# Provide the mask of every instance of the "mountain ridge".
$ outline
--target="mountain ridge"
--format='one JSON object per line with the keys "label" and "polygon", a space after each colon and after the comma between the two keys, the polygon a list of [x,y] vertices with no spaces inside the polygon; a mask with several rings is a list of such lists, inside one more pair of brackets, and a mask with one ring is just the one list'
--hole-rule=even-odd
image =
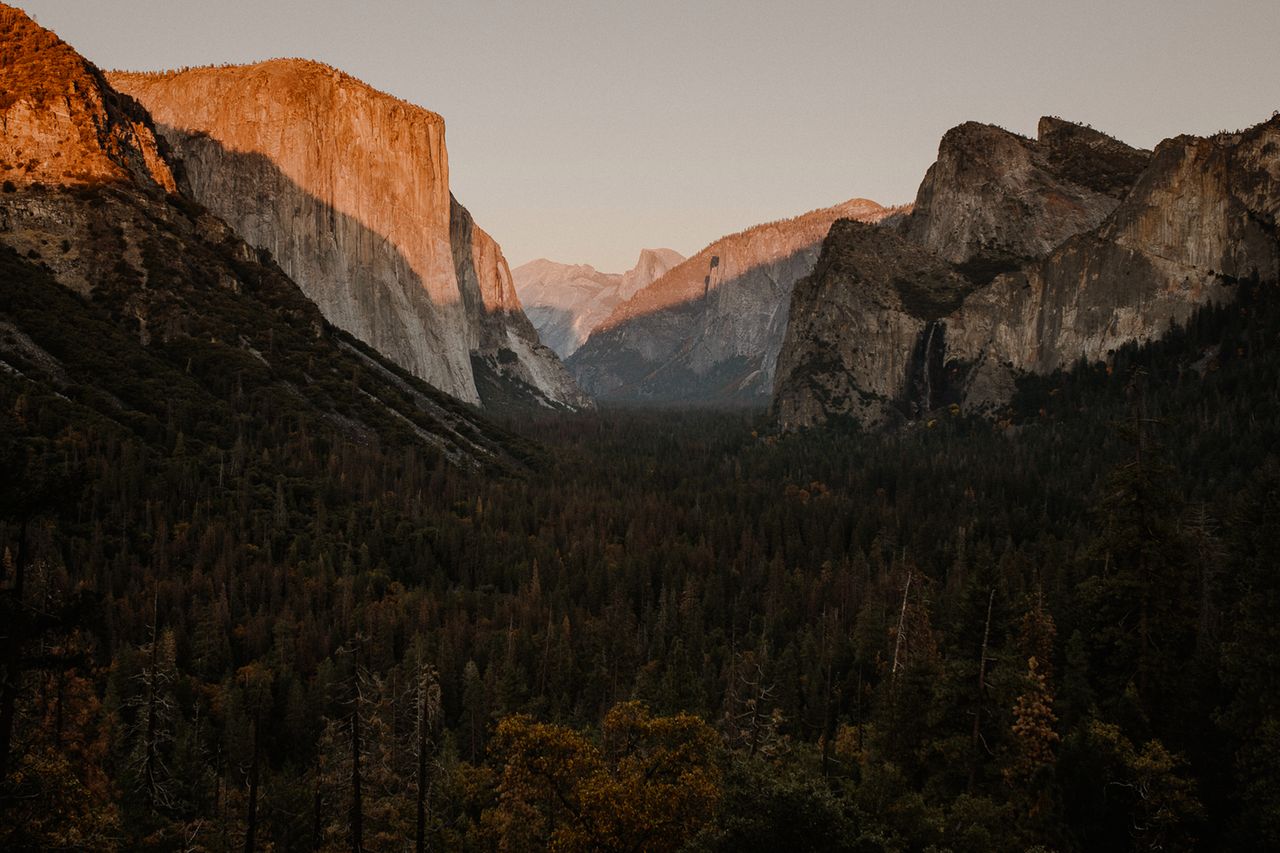
{"label": "mountain ridge", "polygon": [[518,295],[541,338],[564,359],[572,354],[616,306],[684,260],[684,256],[672,249],[642,249],[631,269],[623,273],[604,273],[589,264],[565,264],[543,258],[533,260],[512,271]]}
{"label": "mountain ridge", "polygon": [[330,66],[305,60],[270,60],[258,63],[143,73],[112,72],[107,78],[146,106],[183,165],[193,196],[234,225],[252,244],[269,251],[330,319],[427,381],[466,402],[483,403],[480,386],[543,405],[576,408],[591,405],[524,317],[502,250],[451,195],[444,119],[440,115],[384,93]]}
{"label": "mountain ridge", "polygon": [[[859,257],[859,245],[876,238],[858,229],[834,228],[823,255],[855,259],[847,264],[821,263],[798,288],[775,387],[773,412],[783,429],[804,428],[847,416],[869,426],[922,417],[946,403],[968,412],[995,412],[1009,400],[1018,377],[1068,368],[1078,360],[1099,361],[1127,343],[1154,340],[1204,305],[1230,303],[1240,280],[1280,280],[1280,236],[1274,218],[1280,202],[1280,117],[1241,132],[1210,137],[1176,136],[1150,152],[1128,148],[1105,134],[1055,118],[1045,118],[1037,142],[972,122],[947,132],[937,161],[924,178],[914,213],[894,226],[898,236],[884,247],[899,260],[891,275]],[[903,334],[887,337],[881,332],[892,324],[872,295],[893,283],[929,281],[941,262],[963,281],[959,301],[944,312],[904,311]],[[869,316],[864,326],[840,326],[831,316]],[[975,154],[975,134],[999,143]],[[1079,174],[1093,174],[1095,187],[1082,185]]]}
{"label": "mountain ridge", "polygon": [[567,363],[582,387],[599,398],[639,402],[757,403],[766,401],[789,310],[791,287],[810,270],[831,223],[845,217],[878,220],[902,211],[860,197],[840,204],[745,228],[710,244],[616,307]]}
{"label": "mountain ridge", "polygon": [[[181,170],[143,108],[114,90],[94,65],[17,9],[0,5],[6,63],[0,67],[0,89],[9,94],[1,114],[0,158],[10,165],[0,199],[0,244],[4,245],[1,360],[4,380],[24,384],[29,393],[63,401],[153,439],[168,409],[201,421],[192,441],[233,442],[238,408],[252,407],[265,419],[286,410],[315,429],[359,445],[388,441],[432,450],[462,466],[509,465],[502,432],[475,417],[474,410],[405,373],[330,324],[266,253],[245,243],[230,226],[181,193]],[[44,139],[53,126],[59,155],[39,161],[34,168],[12,169],[11,156]],[[137,145],[152,145],[152,159],[143,156]]]}

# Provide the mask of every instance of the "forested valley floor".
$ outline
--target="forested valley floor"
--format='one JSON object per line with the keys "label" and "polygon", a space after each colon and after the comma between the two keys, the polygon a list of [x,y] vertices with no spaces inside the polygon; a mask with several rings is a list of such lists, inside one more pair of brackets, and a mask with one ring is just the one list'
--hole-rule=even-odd
{"label": "forested valley floor", "polygon": [[777,436],[764,413],[618,409],[510,419],[511,461],[478,472],[455,466],[406,435],[359,442],[183,352],[170,360],[221,394],[222,408],[141,376],[109,404],[0,372],[4,660],[0,845],[3,849],[264,850],[952,850],[956,851],[1265,849],[1280,846],[1280,338],[1280,299],[1260,291],[1229,308],[1205,311],[1162,343],[1125,349],[1110,362],[1024,383],[1015,403],[993,422],[946,411],[887,435],[836,430]]}

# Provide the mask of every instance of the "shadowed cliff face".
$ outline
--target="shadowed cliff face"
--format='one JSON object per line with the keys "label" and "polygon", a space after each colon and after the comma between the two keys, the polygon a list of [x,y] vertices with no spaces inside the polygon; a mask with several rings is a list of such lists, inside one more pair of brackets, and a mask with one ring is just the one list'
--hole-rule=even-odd
{"label": "shadowed cliff face", "polygon": [[581,385],[598,398],[642,402],[761,403],[766,401],[786,326],[793,285],[813,268],[823,240],[832,223],[843,216],[875,221],[893,212],[867,200],[857,199],[835,207],[815,211],[790,220],[758,226],[717,241],[674,268],[616,308],[567,363]]}
{"label": "shadowed cliff face", "polygon": [[823,413],[847,415],[867,425],[879,425],[903,416],[914,416],[945,397],[944,377],[947,330],[944,318],[975,285],[950,264],[890,229],[851,221],[835,222],[814,271],[795,286],[790,318],[777,366],[778,395],[774,406],[783,424],[810,425]]}
{"label": "shadowed cliff face", "polygon": [[580,391],[555,353],[541,343],[537,332],[523,311],[515,290],[512,274],[496,242],[475,224],[469,212],[451,197],[451,239],[456,275],[468,320],[468,345],[478,393],[485,408],[497,408],[524,403],[542,405],[551,404],[573,408],[590,408],[594,403]]}
{"label": "shadowed cliff face", "polygon": [[1047,253],[1067,238],[1098,226],[1114,208],[1147,162],[1148,152],[1136,150],[1096,131],[1053,118],[1043,118],[1034,141],[993,126],[969,122],[948,131],[940,144],[938,158],[921,182],[913,212],[903,221],[903,234],[948,261],[967,265],[974,277],[987,278]]}
{"label": "shadowed cliff face", "polygon": [[474,224],[449,192],[444,123],[440,116],[378,92],[333,68],[298,60],[280,60],[249,66],[197,69],[169,74],[111,74],[112,82],[135,96],[152,111],[182,163],[193,195],[239,230],[253,244],[269,250],[330,319],[427,381],[466,402],[480,402],[472,363],[505,348],[521,366],[499,371],[527,384],[545,404],[575,406],[588,403],[550,351],[538,346],[536,335],[524,320],[505,261],[495,242]]}
{"label": "shadowed cliff face", "polygon": [[[1203,305],[1233,299],[1238,280],[1280,281],[1280,238],[1275,223],[1280,201],[1280,118],[1244,131],[1210,138],[1180,137],[1163,142],[1149,158],[1090,130],[1046,118],[1035,150],[995,129],[964,125],[944,139],[947,165],[931,169],[920,192],[928,202],[901,226],[901,240],[855,228],[834,228],[815,274],[797,290],[776,384],[774,410],[784,428],[804,427],[847,416],[869,425],[922,415],[944,403],[957,402],[968,411],[991,411],[1008,400],[1020,372],[1051,372],[1082,359],[1098,361],[1125,343],[1155,339]],[[927,290],[943,271],[958,283],[946,307],[886,302],[880,295],[892,279]],[[1077,218],[1053,219],[1047,212],[1060,201],[1065,180],[1075,189]],[[990,149],[967,157],[954,140],[976,137],[995,139]],[[972,261],[1003,258],[1013,269],[988,277]],[[1103,206],[1109,210],[1096,224],[1059,239],[1069,228],[1086,226]],[[1012,196],[1027,213],[1022,220],[1007,215]],[[1039,252],[1015,261],[1015,252]],[[831,317],[860,318],[842,324]]]}

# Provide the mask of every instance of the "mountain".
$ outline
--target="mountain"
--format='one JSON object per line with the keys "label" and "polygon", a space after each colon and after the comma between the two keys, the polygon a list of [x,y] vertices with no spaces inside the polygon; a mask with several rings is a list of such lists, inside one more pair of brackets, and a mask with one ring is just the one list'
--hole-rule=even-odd
{"label": "mountain", "polygon": [[764,224],[718,240],[675,267],[617,307],[567,362],[580,386],[598,398],[639,402],[762,402],[767,399],[786,324],[793,284],[812,269],[824,238],[834,221],[847,218],[876,222],[895,211],[864,199],[855,199],[833,207],[816,210],[791,219]]}
{"label": "mountain", "polygon": [[1151,153],[1133,149],[1088,128],[1046,117],[1033,141],[993,127],[965,124],[943,136],[938,159],[922,183],[914,211],[890,230],[846,224],[833,229],[812,276],[797,286],[775,386],[774,412],[783,428],[799,428],[845,417],[871,425],[919,417],[951,403],[963,411],[993,411],[1009,400],[1018,377],[1106,359],[1124,343],[1156,340],[1203,305],[1231,302],[1241,281],[1280,281],[1280,237],[1275,226],[1280,197],[1280,117],[1239,133],[1168,139]]}
{"label": "mountain", "polygon": [[0,385],[47,424],[63,419],[82,428],[133,437],[166,451],[176,442],[196,456],[222,458],[254,436],[281,430],[310,435],[315,442],[418,447],[471,467],[511,463],[503,434],[477,418],[473,410],[422,382],[329,323],[266,253],[245,243],[230,226],[181,193],[181,170],[143,107],[113,89],[99,70],[16,8],[0,5],[0,182]]}
{"label": "mountain", "polygon": [[465,402],[493,405],[513,396],[550,406],[574,408],[591,405],[525,317],[500,248],[450,193],[444,120],[438,115],[380,92],[335,69],[305,60],[273,60],[252,65],[200,68],[162,74],[111,73],[109,82],[147,107],[180,163],[193,198],[229,223],[253,245],[268,252],[329,319],[415,375]]}
{"label": "mountain", "polygon": [[526,312],[542,340],[562,358],[567,358],[582,345],[593,330],[610,315],[613,309],[684,260],[683,256],[671,249],[644,249],[632,269],[622,274],[601,273],[589,265],[568,265],[544,259],[534,260],[512,271],[517,293]]}

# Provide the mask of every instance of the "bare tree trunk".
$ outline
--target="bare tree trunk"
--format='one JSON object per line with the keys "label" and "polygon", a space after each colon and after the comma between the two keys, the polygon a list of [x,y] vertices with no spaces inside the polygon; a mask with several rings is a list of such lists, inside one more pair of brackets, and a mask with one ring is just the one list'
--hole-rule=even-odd
{"label": "bare tree trunk", "polygon": [[144,776],[147,786],[148,801],[153,810],[157,804],[156,799],[157,777],[156,762],[158,721],[157,694],[158,662],[158,591],[153,606],[153,625],[151,634],[150,671],[147,679],[146,724],[144,740]]}
{"label": "bare tree trunk", "polygon": [[417,777],[416,810],[417,824],[416,847],[417,853],[426,853],[426,822],[427,812],[426,805],[428,784],[427,779],[427,730],[429,693],[420,674],[419,681],[418,721],[416,742],[417,758]]}
{"label": "bare tree trunk", "polygon": [[980,729],[983,700],[991,621],[995,590],[991,589],[989,597],[980,656],[980,660],[977,687],[977,700],[975,705],[972,735],[972,752],[971,763],[968,781],[968,791],[972,792],[975,785],[979,759],[979,751],[981,736]]}
{"label": "bare tree trunk", "polygon": [[355,671],[356,682],[351,715],[351,752],[352,764],[351,777],[352,793],[350,815],[352,853],[363,853],[362,793],[361,786],[361,738],[359,671],[358,656]]}
{"label": "bare tree trunk", "polygon": [[904,588],[897,633],[895,640],[895,646],[891,672],[896,683],[896,677],[900,664],[900,655],[905,627],[905,617],[908,601],[909,590],[912,579],[912,573],[909,569]]}
{"label": "bare tree trunk", "polygon": [[259,774],[261,741],[259,716],[255,715],[254,723],[253,748],[249,782],[249,795],[246,824],[245,847],[245,853],[254,853],[257,821],[257,810],[259,787]]}
{"label": "bare tree trunk", "polygon": [[319,786],[317,783],[313,801],[313,849],[318,850],[322,847],[323,839],[323,832],[322,809],[323,801]]}

